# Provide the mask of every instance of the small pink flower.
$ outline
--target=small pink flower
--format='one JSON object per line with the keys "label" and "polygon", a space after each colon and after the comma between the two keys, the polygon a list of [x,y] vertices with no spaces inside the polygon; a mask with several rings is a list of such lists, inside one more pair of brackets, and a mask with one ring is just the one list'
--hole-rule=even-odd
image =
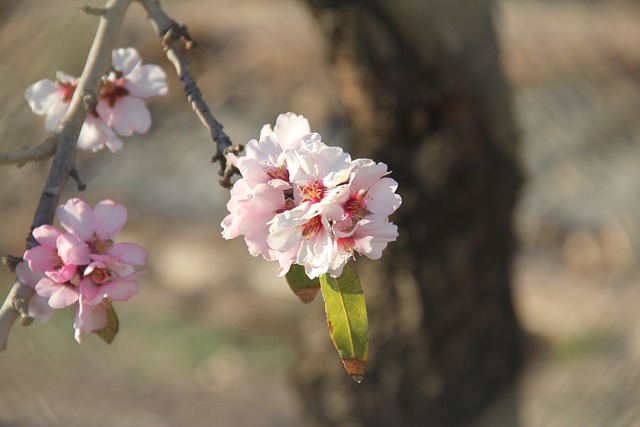
{"label": "small pink flower", "polygon": [[[100,92],[100,99],[95,110],[89,112],[81,129],[77,144],[78,148],[95,152],[108,148],[112,153],[120,150],[123,144],[117,135],[130,136],[134,133],[146,133],[151,125],[151,116],[142,99],[167,93],[168,89],[164,72],[159,66],[148,64],[143,65],[139,55],[134,48],[113,50],[112,57],[114,70],[104,77]],[[79,80],[62,72],[57,72],[55,82],[47,79],[38,81],[27,88],[24,95],[34,114],[45,115],[45,130],[53,130],[66,113]]]}
{"label": "small pink flower", "polygon": [[333,243],[333,250],[331,258],[330,266],[328,270],[329,274],[334,277],[339,277],[347,261],[354,256],[355,251],[374,260],[380,258],[388,243],[396,240],[398,236],[397,226],[387,221],[387,218],[378,218],[370,216],[366,219],[360,220],[350,231],[336,231]]}
{"label": "small pink flower", "polygon": [[51,315],[43,306],[44,301],[52,310],[78,304],[75,326],[77,341],[82,333],[101,329],[106,321],[106,306],[104,301],[126,301],[138,292],[138,284],[133,280],[145,271],[135,271],[135,266],[143,266],[146,261],[146,252],[139,246],[132,243],[115,243],[114,238],[124,225],[127,216],[126,209],[110,200],[103,200],[92,207],[80,199],[71,199],[57,209],[58,216],[61,224],[67,232],[63,233],[51,225],[44,225],[34,229],[33,235],[40,245],[25,251],[24,261],[17,270],[20,280],[34,288],[36,293],[32,298],[33,311],[42,318]]}
{"label": "small pink flower", "polygon": [[[81,333],[89,333],[104,328],[107,323],[107,307],[104,301],[126,301],[138,293],[138,283],[132,280],[139,275],[144,273],[144,271],[139,271],[125,278],[121,278],[100,284],[96,284],[92,279],[87,276],[80,282],[78,306],[74,323],[75,335],[76,342],[81,343]],[[95,273],[97,266],[89,266],[87,269]]]}
{"label": "small pink flower", "polygon": [[[66,113],[78,83],[76,78],[61,72],[57,72],[55,82],[47,79],[38,81],[27,88],[24,95],[34,114],[45,116],[45,129],[49,131],[53,130]],[[122,142],[95,112],[90,112],[82,126],[77,144],[78,148],[95,152],[107,146],[113,153],[122,147]]]}
{"label": "small pink flower", "polygon": [[164,71],[157,65],[147,64],[143,65],[139,53],[133,48],[121,48],[112,51],[112,60],[114,71],[109,73],[105,79],[101,91],[101,99],[96,108],[98,115],[118,134],[122,136],[130,136],[134,133],[146,134],[151,124],[151,116],[142,98],[168,94],[168,88]]}
{"label": "small pink flower", "polygon": [[109,200],[100,201],[93,209],[81,199],[75,198],[69,200],[57,210],[58,217],[61,224],[67,231],[78,239],[65,239],[62,246],[58,248],[61,252],[62,257],[77,260],[81,264],[87,265],[92,260],[113,264],[117,269],[120,264],[140,266],[144,265],[146,261],[146,253],[140,246],[130,243],[115,243],[113,237],[122,229],[127,218],[126,209],[121,205]]}
{"label": "small pink flower", "polygon": [[389,177],[385,163],[376,163],[369,159],[353,159],[339,147],[328,147],[317,133],[311,133],[307,120],[292,113],[279,115],[274,130],[268,124],[262,129],[259,141],[253,140],[248,143],[245,157],[234,159],[243,177],[233,187],[227,207],[230,213],[222,223],[223,237],[229,239],[243,235],[252,255],[261,254],[265,259],[280,262],[279,275],[285,275],[293,263],[303,266],[308,277],[314,278],[326,273],[336,277],[342,273],[345,264],[356,252],[372,259],[378,259],[386,245],[397,238],[397,227],[388,221],[388,216],[401,206],[401,198],[396,193],[397,183]]}
{"label": "small pink flower", "polygon": [[276,179],[289,183],[289,172],[286,161],[285,151],[295,147],[299,144],[308,141],[316,141],[320,139],[320,135],[316,133],[311,133],[307,119],[292,113],[278,115],[274,129],[268,124],[262,128],[259,141],[254,139],[247,143],[245,149],[246,155],[238,159],[237,165],[248,185],[252,187],[259,183],[266,183]]}
{"label": "small pink flower", "polygon": [[333,235],[331,230],[331,226],[327,218],[319,209],[319,205],[308,202],[304,202],[295,208],[276,215],[269,223],[269,233],[267,240],[270,247],[281,254],[278,260],[280,264],[280,275],[286,274],[293,263],[305,266],[306,273],[311,279],[327,272],[331,260]]}
{"label": "small pink flower", "polygon": [[71,261],[62,259],[57,249],[58,241],[64,239],[62,233],[54,227],[49,225],[43,225],[33,230],[33,236],[40,245],[34,247],[26,251],[23,257],[28,264],[30,269],[35,272],[43,272],[53,281],[59,283],[64,283],[70,280],[72,276],[76,273],[76,264]]}
{"label": "small pink flower", "polygon": [[231,198],[227,205],[230,213],[222,222],[223,232],[223,238],[230,239],[243,235],[252,256],[262,255],[266,260],[273,260],[279,255],[272,251],[267,243],[267,237],[269,233],[269,227],[268,222],[279,212],[286,210],[286,200],[283,192],[288,186],[281,182],[276,182],[272,185],[260,183],[252,190],[244,180],[238,180],[231,191]]}

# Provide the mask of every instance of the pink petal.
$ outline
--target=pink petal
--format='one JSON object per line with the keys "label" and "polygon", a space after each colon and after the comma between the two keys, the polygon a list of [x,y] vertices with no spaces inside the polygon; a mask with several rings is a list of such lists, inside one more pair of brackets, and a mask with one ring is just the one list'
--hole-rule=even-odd
{"label": "pink petal", "polygon": [[90,253],[90,249],[87,243],[79,239],[76,235],[69,233],[64,233],[59,236],[56,242],[57,243],[58,253],[64,262],[65,264],[84,265],[91,263]]}
{"label": "pink petal", "polygon": [[100,286],[96,295],[91,300],[87,300],[87,304],[96,304],[104,298],[109,298],[115,301],[126,301],[138,293],[138,283],[127,279],[119,279]]}
{"label": "pink petal", "polygon": [[43,272],[55,269],[60,263],[60,258],[55,250],[46,246],[36,246],[24,252],[23,259],[28,262],[30,269],[35,272]]}
{"label": "pink petal", "polygon": [[372,186],[367,195],[366,207],[371,213],[382,217],[387,216],[394,212],[398,209],[402,202],[400,195],[394,193],[398,186],[397,182],[390,178],[383,178]]}
{"label": "pink petal", "polygon": [[69,232],[74,234],[87,243],[92,240],[95,228],[94,221],[94,216],[92,208],[85,202],[78,198],[74,198],[67,201],[57,209],[57,214],[61,225]]}
{"label": "pink petal", "polygon": [[117,243],[109,250],[108,255],[117,258],[118,262],[124,263],[137,266],[143,266],[146,262],[147,254],[145,250],[138,245],[131,243]]}
{"label": "pink petal", "polygon": [[19,262],[16,267],[15,272],[19,280],[26,285],[34,288],[37,282],[45,276],[42,272],[35,272],[30,269],[27,262]]}
{"label": "pink petal", "polygon": [[56,240],[61,233],[58,229],[50,225],[43,225],[34,229],[32,233],[34,237],[41,245],[48,246],[52,248],[56,248]]}
{"label": "pink petal", "polygon": [[143,134],[147,132],[151,124],[151,116],[143,100],[130,96],[125,96],[117,99],[112,108],[109,107],[107,101],[103,100],[99,102],[96,108],[98,113],[117,134],[123,136],[130,136],[135,132]]}
{"label": "pink petal", "polygon": [[110,200],[104,200],[98,203],[97,203],[94,209],[95,227],[95,232],[99,239],[104,240],[112,239],[123,227],[127,218],[127,212],[125,207]]}
{"label": "pink petal", "polygon": [[46,276],[52,280],[57,283],[65,283],[71,280],[71,279],[75,274],[77,270],[76,265],[70,264],[64,264],[60,269],[56,270],[47,271],[45,272]]}
{"label": "pink petal", "polygon": [[65,285],[54,282],[47,278],[43,278],[36,284],[35,289],[36,291],[41,297],[48,298],[48,302],[49,306],[55,309],[66,307],[74,303],[78,300],[78,294],[76,289],[69,285]]}
{"label": "pink petal", "polygon": [[352,190],[356,191],[364,189],[368,189],[389,173],[387,169],[387,165],[383,163],[376,163],[370,159],[357,159],[353,161],[353,163],[355,169],[353,175],[351,186]]}
{"label": "pink petal", "polygon": [[77,144],[78,148],[94,152],[98,152],[107,146],[111,152],[115,152],[122,148],[123,144],[121,140],[117,136],[107,125],[105,121],[100,116],[96,117],[91,114],[89,114],[86,118],[80,133]]}
{"label": "pink petal", "polygon": [[82,301],[79,305],[74,323],[75,335],[75,339],[79,344],[81,341],[81,333],[90,333],[97,330],[103,329],[107,324],[108,319],[107,316],[107,310],[105,305],[101,303],[94,305],[89,305]]}
{"label": "pink petal", "polygon": [[304,116],[289,112],[285,114],[280,114],[276,120],[276,123],[273,132],[280,146],[285,150],[291,148],[297,144],[302,138],[310,133],[310,128],[308,120]]}
{"label": "pink petal", "polygon": [[91,300],[96,297],[100,290],[101,289],[89,279],[86,278],[81,281],[79,286],[79,290],[82,295],[83,300]]}

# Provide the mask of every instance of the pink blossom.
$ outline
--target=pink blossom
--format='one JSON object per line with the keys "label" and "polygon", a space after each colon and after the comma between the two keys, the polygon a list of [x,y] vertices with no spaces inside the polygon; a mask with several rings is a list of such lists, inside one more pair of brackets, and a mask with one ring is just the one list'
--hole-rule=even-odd
{"label": "pink blossom", "polygon": [[[34,114],[45,116],[44,126],[46,130],[50,131],[54,129],[67,112],[73,95],[79,81],[74,77],[61,72],[57,72],[55,82],[47,79],[38,81],[27,88],[24,95]],[[96,152],[107,146],[113,153],[122,147],[122,142],[95,112],[89,112],[80,132],[77,144],[78,148]]]}
{"label": "pink blossom", "polygon": [[134,133],[146,134],[151,124],[151,116],[142,98],[168,94],[168,88],[165,73],[159,66],[150,64],[143,64],[140,56],[134,48],[121,48],[112,51],[112,60],[114,71],[110,72],[104,80],[101,90],[101,98],[96,108],[98,115],[118,134],[122,136],[130,136]]}
{"label": "pink blossom", "polygon": [[40,245],[34,247],[26,251],[23,257],[28,264],[30,269],[35,272],[44,272],[53,282],[62,283],[69,281],[76,272],[77,263],[63,260],[57,250],[58,241],[63,239],[62,233],[54,227],[47,225],[43,225],[33,230],[33,236]]}
{"label": "pink blossom", "polygon": [[279,275],[285,275],[293,263],[303,266],[308,277],[314,278],[326,273],[336,277],[340,275],[346,262],[357,253],[373,259],[379,258],[387,244],[397,238],[397,227],[388,221],[388,217],[401,205],[401,197],[396,194],[397,182],[385,176],[389,174],[385,163],[376,163],[369,159],[353,159],[340,148],[327,146],[316,132],[312,134],[306,118],[290,113],[279,115],[274,130],[268,124],[262,129],[259,141],[253,140],[247,144],[247,155],[235,160],[242,176],[233,187],[227,207],[230,213],[222,223],[223,237],[229,239],[243,235],[252,255],[261,254],[265,259],[280,262]]}
{"label": "pink blossom", "polygon": [[138,283],[132,279],[144,273],[144,271],[138,271],[126,277],[108,281],[101,273],[100,283],[95,282],[95,272],[102,270],[107,270],[105,265],[98,262],[93,265],[88,266],[85,272],[90,271],[79,284],[79,295],[78,306],[74,323],[75,335],[76,342],[81,342],[81,333],[89,333],[104,328],[107,323],[107,306],[104,301],[126,301],[138,293]]}
{"label": "pink blossom", "polygon": [[245,147],[246,155],[238,159],[237,165],[248,185],[252,187],[259,183],[264,183],[277,179],[289,183],[289,173],[286,162],[285,150],[293,148],[299,144],[308,141],[315,141],[320,139],[320,135],[316,133],[311,133],[307,119],[292,113],[278,115],[274,129],[268,124],[262,128],[259,141],[254,139],[248,142]]}
{"label": "pink blossom", "polygon": [[[70,199],[56,211],[65,234],[49,224],[35,228],[32,234],[40,245],[26,251],[24,257],[26,266],[20,267],[19,277],[35,289],[36,293],[33,298],[33,310],[48,314],[41,308],[44,300],[52,310],[75,305],[77,309],[75,328],[78,342],[80,333],[98,330],[106,319],[106,307],[103,301],[126,301],[138,292],[138,284],[134,279],[145,271],[136,271],[135,267],[145,265],[147,253],[138,245],[131,243],[115,243],[115,236],[122,229],[127,217],[126,208],[110,200],[103,200],[92,207],[80,199]],[[38,276],[38,272],[45,273]]]}
{"label": "pink blossom", "polygon": [[58,217],[61,224],[75,239],[65,239],[61,241],[62,245],[58,247],[62,258],[75,260],[80,264],[89,264],[91,260],[101,261],[111,265],[111,269],[122,268],[122,264],[140,266],[144,265],[146,261],[146,253],[140,246],[130,243],[115,243],[113,238],[122,228],[127,218],[126,208],[110,200],[104,200],[95,205],[93,209],[81,199],[75,198],[69,200],[57,210]]}
{"label": "pink blossom", "polygon": [[359,220],[351,230],[345,231],[335,231],[335,237],[333,241],[333,248],[330,264],[328,271],[331,276],[336,277],[340,276],[345,265],[348,260],[353,257],[355,252],[374,260],[380,258],[388,243],[396,240],[398,236],[397,226],[387,221],[387,218],[376,218],[370,215],[367,219]]}
{"label": "pink blossom", "polygon": [[311,279],[327,272],[331,260],[332,250],[332,235],[331,226],[326,216],[322,214],[318,204],[307,201],[295,208],[278,214],[270,221],[269,234],[267,241],[270,247],[281,254],[279,260],[281,268],[279,274],[284,276],[292,263],[305,266],[306,273]]}
{"label": "pink blossom", "polygon": [[286,210],[286,201],[283,190],[289,186],[281,181],[276,181],[270,184],[258,183],[253,190],[249,187],[245,180],[238,180],[231,191],[231,198],[227,205],[230,213],[222,222],[223,232],[223,238],[230,239],[243,235],[252,256],[262,255],[266,260],[273,260],[277,253],[271,250],[267,243],[267,237],[269,233],[269,227],[268,223],[277,213]]}
{"label": "pink blossom", "polygon": [[[168,88],[164,71],[156,65],[143,64],[137,51],[132,48],[123,48],[112,51],[113,70],[103,80],[100,90],[100,99],[95,110],[89,112],[81,129],[77,144],[78,148],[95,152],[107,148],[114,153],[122,148],[123,142],[117,135],[130,136],[134,133],[147,133],[151,123],[151,116],[142,99],[167,93]],[[47,79],[38,81],[27,88],[24,95],[34,114],[45,116],[45,130],[53,130],[66,113],[78,83],[78,78],[57,71],[55,82]]]}

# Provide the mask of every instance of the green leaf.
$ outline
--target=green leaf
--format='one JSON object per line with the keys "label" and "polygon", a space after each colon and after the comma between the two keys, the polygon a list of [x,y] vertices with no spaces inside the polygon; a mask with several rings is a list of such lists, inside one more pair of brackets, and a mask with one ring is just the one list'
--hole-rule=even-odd
{"label": "green leaf", "polygon": [[117,315],[111,303],[108,299],[104,299],[103,302],[107,308],[107,324],[103,329],[92,331],[97,335],[104,341],[109,345],[113,341],[119,330],[119,323]]}
{"label": "green leaf", "polygon": [[361,382],[364,376],[366,363],[368,355],[368,321],[365,300],[360,281],[355,271],[347,263],[342,274],[339,278],[332,278],[327,274],[321,275],[320,280],[322,293],[325,303],[325,309],[331,338],[343,362],[345,369],[356,382]]}
{"label": "green leaf", "polygon": [[306,275],[304,267],[300,265],[293,264],[286,275],[286,279],[293,292],[303,303],[307,304],[314,300],[315,297],[320,290],[320,283],[318,279],[311,279]]}

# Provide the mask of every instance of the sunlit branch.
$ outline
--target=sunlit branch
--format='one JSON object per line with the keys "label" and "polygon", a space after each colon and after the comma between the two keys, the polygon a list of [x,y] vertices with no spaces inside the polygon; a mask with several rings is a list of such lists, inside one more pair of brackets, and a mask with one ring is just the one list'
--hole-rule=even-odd
{"label": "sunlit branch", "polygon": [[20,167],[29,162],[33,161],[42,160],[51,157],[55,152],[58,140],[56,132],[52,132],[42,143],[34,147],[26,149],[0,153],[0,165],[6,165],[15,164]]}
{"label": "sunlit branch", "polygon": [[189,64],[180,42],[184,41],[187,47],[194,43],[184,24],[179,23],[169,18],[161,7],[158,0],[136,0],[143,6],[147,13],[147,17],[151,22],[162,43],[168,59],[173,64],[179,78],[183,85],[184,91],[193,110],[205,127],[210,133],[211,137],[216,144],[216,152],[211,161],[220,161],[220,185],[228,188],[231,186],[230,179],[238,171],[226,158],[227,152],[237,152],[243,148],[238,146],[233,148],[230,140],[223,130],[223,127],[213,115],[204,99],[191,72]]}
{"label": "sunlit branch", "polygon": [[[74,167],[77,140],[83,123],[88,112],[94,109],[97,102],[101,79],[110,66],[111,56],[125,13],[132,0],[108,0],[99,21],[98,28],[83,71],[67,112],[52,135],[56,135],[57,143],[50,171],[33,218],[32,229],[44,224],[51,224],[64,186]],[[21,325],[29,324],[28,307],[29,300],[33,294],[33,289],[16,280],[0,310],[0,352],[6,348],[9,332],[16,319],[22,316]],[[31,235],[26,248],[33,247],[36,243]]]}

